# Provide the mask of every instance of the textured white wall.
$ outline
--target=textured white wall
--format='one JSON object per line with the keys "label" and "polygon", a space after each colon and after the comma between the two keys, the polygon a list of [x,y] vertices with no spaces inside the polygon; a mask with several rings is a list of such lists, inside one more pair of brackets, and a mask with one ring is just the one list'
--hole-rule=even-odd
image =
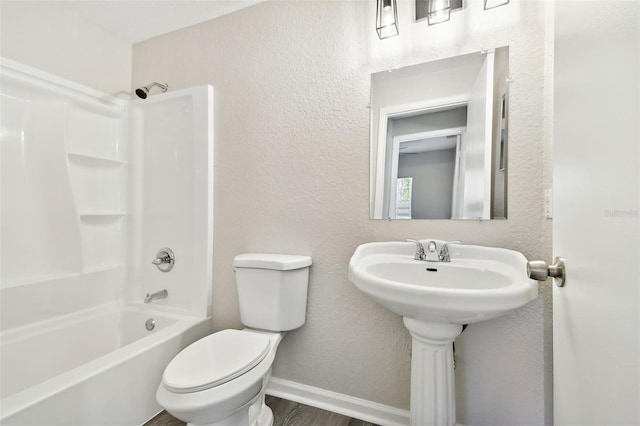
{"label": "textured white wall", "polygon": [[64,7],[63,2],[42,1],[2,0],[0,4],[0,56],[43,70],[114,96],[128,98],[131,85],[131,45],[115,38],[103,30],[79,17],[72,9]]}
{"label": "textured white wall", "polygon": [[[512,248],[531,258],[550,259],[549,224],[542,217],[543,181],[549,174],[545,102],[543,89],[548,68],[545,64],[545,2],[531,1],[512,2],[509,6],[483,13],[481,1],[469,1],[465,11],[454,14],[450,23],[434,27],[410,23],[410,2],[400,2],[400,36],[380,43],[373,28],[375,7],[371,1],[319,2],[269,1],[221,18],[134,45],[133,56],[133,88],[148,81],[167,81],[172,89],[211,83],[215,88],[215,219],[213,311],[215,328],[240,327],[232,260],[236,254],[251,251],[312,255],[307,324],[287,335],[279,349],[274,371],[275,376],[398,407],[409,408],[410,338],[400,318],[368,299],[347,280],[347,263],[356,246],[368,241],[414,238],[460,239],[464,242]],[[392,66],[401,66],[509,44],[512,82],[510,89],[509,220],[488,222],[430,221],[374,221],[369,219],[369,75]],[[475,425],[539,425],[551,422],[548,387],[551,380],[549,298],[546,287],[538,301],[508,316],[469,327],[457,341],[457,378],[458,422]]]}

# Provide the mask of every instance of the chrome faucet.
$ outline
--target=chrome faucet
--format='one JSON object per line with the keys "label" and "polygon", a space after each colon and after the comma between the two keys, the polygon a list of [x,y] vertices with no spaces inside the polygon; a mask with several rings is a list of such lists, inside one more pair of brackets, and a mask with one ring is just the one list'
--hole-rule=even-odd
{"label": "chrome faucet", "polygon": [[145,299],[144,298],[144,303],[149,303],[154,300],[157,299],[164,299],[168,297],[168,291],[165,289],[162,290],[157,292],[151,293],[147,293]]}
{"label": "chrome faucet", "polygon": [[414,256],[414,260],[429,261],[436,262],[440,260],[438,256],[437,247],[435,241],[429,241],[426,251],[422,243],[420,241],[413,239],[406,239],[407,242],[412,242],[416,244],[416,252]]}
{"label": "chrome faucet", "polygon": [[451,262],[451,261],[448,245],[456,243],[462,243],[459,241],[448,241],[443,244],[439,253],[438,253],[436,241],[429,241],[426,249],[420,241],[413,239],[406,239],[407,242],[412,242],[416,244],[416,252],[414,256],[414,260],[419,260],[433,262]]}
{"label": "chrome faucet", "polygon": [[426,257],[424,260],[431,262],[436,262],[440,261],[440,259],[437,250],[437,246],[435,242],[436,241],[430,241],[428,244],[426,253]]}
{"label": "chrome faucet", "polygon": [[449,241],[444,243],[440,251],[439,256],[439,261],[444,262],[451,262],[450,254],[448,248],[449,244],[460,244],[461,242],[462,241],[455,240],[453,241]]}

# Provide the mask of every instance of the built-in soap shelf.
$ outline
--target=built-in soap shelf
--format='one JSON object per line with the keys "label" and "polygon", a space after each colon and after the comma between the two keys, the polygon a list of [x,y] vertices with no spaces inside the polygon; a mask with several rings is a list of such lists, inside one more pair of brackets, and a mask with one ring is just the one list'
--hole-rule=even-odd
{"label": "built-in soap shelf", "polygon": [[71,162],[76,163],[82,166],[98,168],[115,168],[120,167],[126,164],[124,161],[118,159],[103,157],[87,154],[73,152],[69,152],[67,155]]}
{"label": "built-in soap shelf", "polygon": [[126,258],[126,232],[127,218],[125,205],[126,163],[123,149],[123,119],[76,108],[70,108],[67,126],[67,152],[69,176],[78,219],[82,251],[82,268],[84,273],[104,270],[124,265]]}
{"label": "built-in soap shelf", "polygon": [[113,214],[80,214],[80,232],[82,245],[83,261],[83,271],[89,271],[121,264],[125,263],[126,244],[126,215],[121,213]]}
{"label": "built-in soap shelf", "polygon": [[69,171],[72,189],[76,205],[77,211],[82,212],[119,212],[123,211],[125,172],[124,163],[117,163],[109,161],[97,161],[92,160],[88,162],[83,160],[82,162],[71,161],[69,165]]}
{"label": "built-in soap shelf", "polygon": [[121,218],[126,216],[126,213],[122,212],[80,212],[78,215],[82,221],[99,223],[102,222],[111,222],[119,220]]}

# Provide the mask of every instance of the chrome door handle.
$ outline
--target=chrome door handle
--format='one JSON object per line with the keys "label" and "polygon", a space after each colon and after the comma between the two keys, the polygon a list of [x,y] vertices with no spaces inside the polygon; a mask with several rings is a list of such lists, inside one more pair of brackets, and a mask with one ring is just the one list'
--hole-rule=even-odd
{"label": "chrome door handle", "polygon": [[557,286],[563,287],[566,281],[566,268],[565,259],[561,257],[555,257],[553,265],[549,265],[544,261],[529,261],[527,264],[527,273],[530,278],[539,281],[545,281],[548,277],[552,277]]}

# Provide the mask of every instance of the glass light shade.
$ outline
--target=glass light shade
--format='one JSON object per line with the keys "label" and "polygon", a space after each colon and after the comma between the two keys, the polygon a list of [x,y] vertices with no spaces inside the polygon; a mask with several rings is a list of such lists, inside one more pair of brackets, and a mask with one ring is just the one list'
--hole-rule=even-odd
{"label": "glass light shade", "polygon": [[428,25],[433,25],[449,21],[451,9],[449,0],[428,0],[428,12],[427,16],[428,20]]}
{"label": "glass light shade", "polygon": [[508,4],[510,0],[484,0],[484,10],[488,10],[491,9]]}
{"label": "glass light shade", "polygon": [[377,0],[376,26],[376,30],[380,39],[383,39],[395,36],[399,34],[397,22],[397,13],[396,0]]}

